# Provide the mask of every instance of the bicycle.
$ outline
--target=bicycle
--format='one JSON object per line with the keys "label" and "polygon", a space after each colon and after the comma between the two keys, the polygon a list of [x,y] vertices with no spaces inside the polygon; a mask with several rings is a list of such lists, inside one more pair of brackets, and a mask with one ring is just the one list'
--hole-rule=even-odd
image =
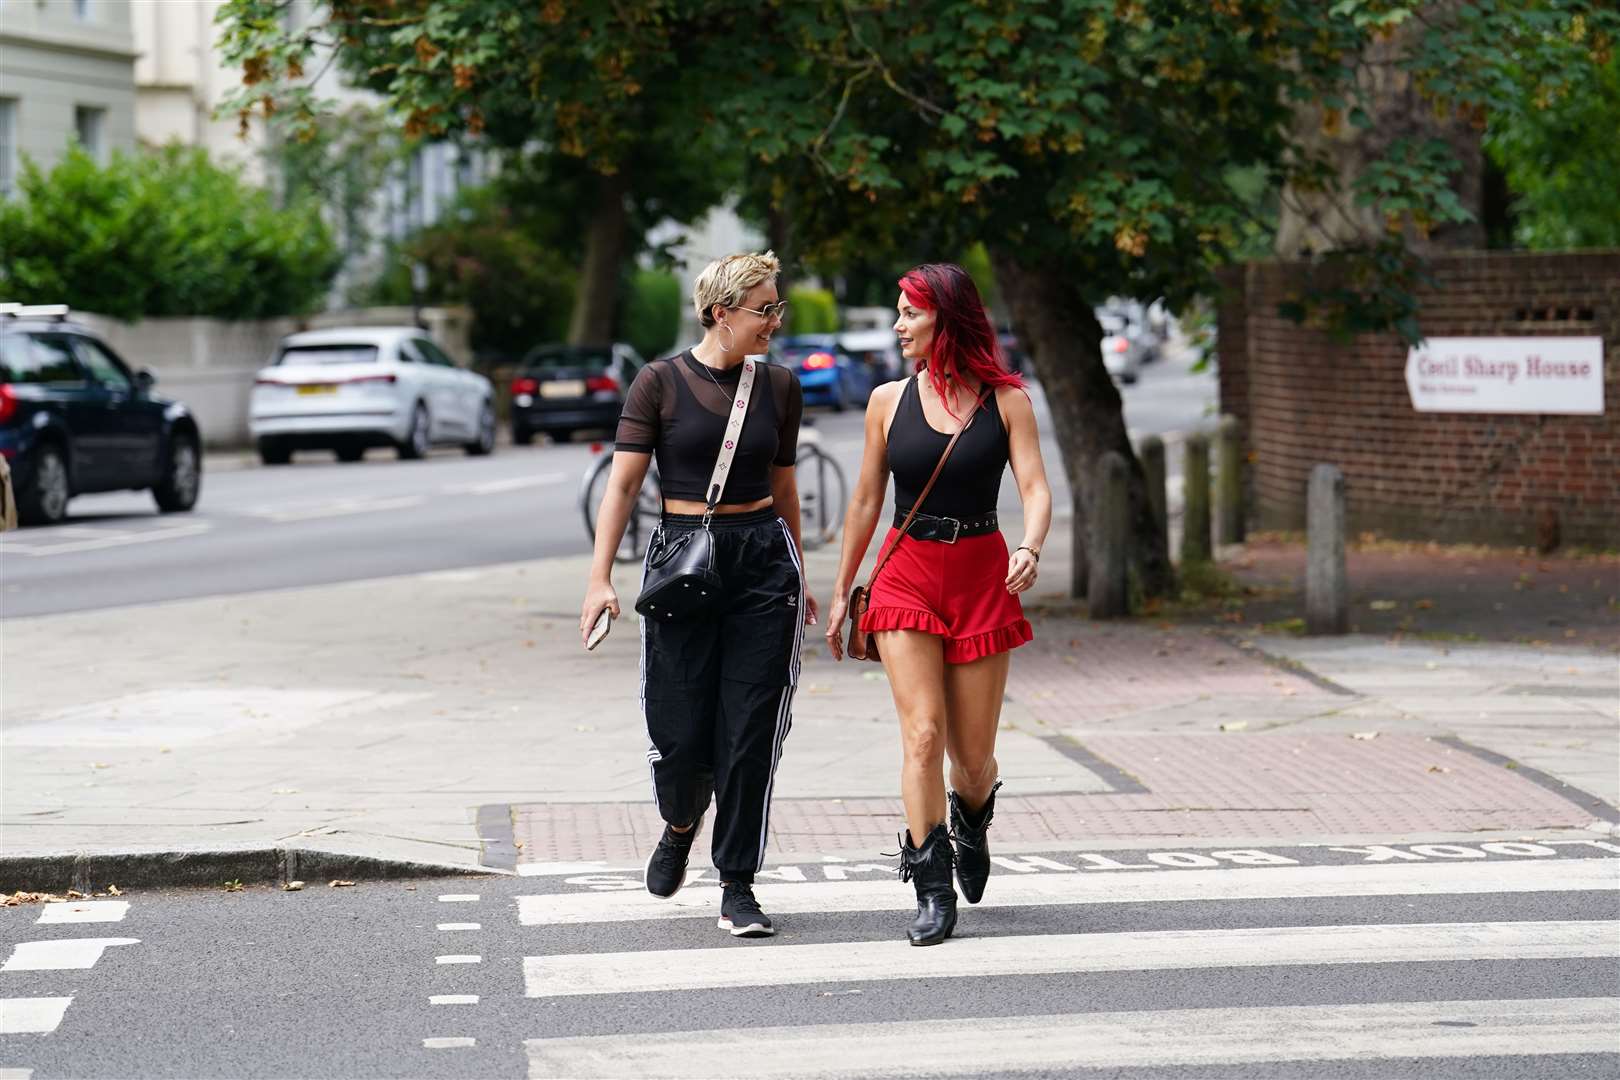
{"label": "bicycle", "polygon": [[[841,527],[846,498],[846,476],[837,462],[821,448],[821,436],[808,421],[801,425],[796,461],[801,510],[801,541],[806,551],[834,541]],[[656,464],[650,466],[614,560],[623,563],[636,563],[645,557],[647,545],[662,517],[662,499]],[[604,443],[592,447],[596,458],[586,469],[581,482],[580,505],[588,538],[594,545],[596,519],[605,491],[613,456]]]}

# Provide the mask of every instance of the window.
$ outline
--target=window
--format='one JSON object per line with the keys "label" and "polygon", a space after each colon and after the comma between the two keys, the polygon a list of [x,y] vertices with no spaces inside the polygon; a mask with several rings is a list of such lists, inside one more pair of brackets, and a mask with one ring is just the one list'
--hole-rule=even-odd
{"label": "window", "polygon": [[357,364],[377,363],[379,350],[375,345],[357,344],[333,344],[296,346],[285,349],[275,363],[282,366]]}
{"label": "window", "polygon": [[426,360],[429,363],[441,366],[452,367],[456,366],[453,360],[449,357],[432,342],[426,339],[414,339],[413,343]]}
{"label": "window", "polygon": [[122,363],[96,342],[88,338],[76,337],[74,341],[80,361],[90,373],[93,379],[107,389],[116,392],[133,393],[133,381]]}
{"label": "window", "polygon": [[15,99],[0,98],[0,200],[9,197],[14,187],[16,171],[16,157],[17,103]]}
{"label": "window", "polygon": [[103,160],[103,126],[106,113],[105,108],[79,105],[75,107],[75,129],[79,143],[91,157],[98,161]]}
{"label": "window", "polygon": [[83,375],[66,341],[59,336],[37,337],[26,334],[13,333],[0,335],[0,383],[40,383],[75,384],[83,381]]}
{"label": "window", "polygon": [[75,17],[81,21],[89,21],[92,17],[92,0],[72,0],[73,4],[73,9]]}

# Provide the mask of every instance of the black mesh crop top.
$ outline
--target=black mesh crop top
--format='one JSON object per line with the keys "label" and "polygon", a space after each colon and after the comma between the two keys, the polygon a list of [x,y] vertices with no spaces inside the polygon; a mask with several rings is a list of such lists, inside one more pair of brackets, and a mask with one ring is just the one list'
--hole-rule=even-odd
{"label": "black mesh crop top", "polygon": [[[741,364],[726,372],[706,367],[688,349],[674,357],[652,361],[633,379],[617,428],[615,450],[655,454],[663,496],[704,502],[741,372]],[[795,464],[803,395],[797,376],[786,367],[766,362],[758,371],[733,465],[719,502],[725,505],[753,502],[771,496],[770,466]]]}

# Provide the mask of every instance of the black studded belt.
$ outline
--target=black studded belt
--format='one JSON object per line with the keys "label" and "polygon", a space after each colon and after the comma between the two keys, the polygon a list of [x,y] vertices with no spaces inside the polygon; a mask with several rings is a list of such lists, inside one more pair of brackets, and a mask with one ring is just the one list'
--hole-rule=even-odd
{"label": "black studded belt", "polygon": [[[944,517],[917,513],[905,533],[914,539],[953,543],[960,538],[989,534],[999,529],[996,511],[965,518]],[[897,509],[892,526],[899,530],[904,524],[910,509]]]}

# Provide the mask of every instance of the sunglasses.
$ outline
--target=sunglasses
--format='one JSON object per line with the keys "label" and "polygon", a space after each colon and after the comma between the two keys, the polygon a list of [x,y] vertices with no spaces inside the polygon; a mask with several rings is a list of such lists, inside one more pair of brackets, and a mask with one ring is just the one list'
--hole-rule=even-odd
{"label": "sunglasses", "polygon": [[759,316],[768,320],[774,318],[785,318],[789,304],[785,299],[768,305],[761,309],[754,309],[739,305],[735,310],[742,310]]}

